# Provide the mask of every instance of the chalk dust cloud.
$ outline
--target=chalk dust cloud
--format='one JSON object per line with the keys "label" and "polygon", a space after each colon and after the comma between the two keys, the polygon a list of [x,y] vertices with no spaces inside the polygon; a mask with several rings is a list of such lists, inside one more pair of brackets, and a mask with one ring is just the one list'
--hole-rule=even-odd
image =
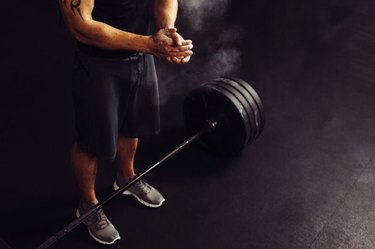
{"label": "chalk dust cloud", "polygon": [[238,48],[239,44],[244,38],[246,32],[242,27],[230,24],[226,15],[231,5],[231,0],[179,0],[179,14],[176,26],[185,39],[191,39],[194,43],[194,54],[190,62],[185,65],[172,65],[158,60],[157,65],[160,89],[160,100],[162,104],[167,102],[170,96],[185,94],[190,90],[209,80],[225,75],[236,75],[241,65],[241,52]]}

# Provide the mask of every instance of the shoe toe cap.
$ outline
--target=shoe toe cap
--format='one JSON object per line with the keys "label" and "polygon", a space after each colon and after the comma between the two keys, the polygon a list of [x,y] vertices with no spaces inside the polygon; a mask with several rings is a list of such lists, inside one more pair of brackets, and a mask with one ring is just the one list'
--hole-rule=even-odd
{"label": "shoe toe cap", "polygon": [[91,234],[98,240],[103,243],[110,244],[114,243],[115,241],[120,239],[120,235],[118,231],[116,230],[112,224],[111,224],[106,227],[106,228],[99,230],[95,231],[95,234]]}
{"label": "shoe toe cap", "polygon": [[149,194],[148,196],[151,203],[156,204],[162,204],[165,200],[165,199],[161,194],[160,192],[155,189],[153,189]]}

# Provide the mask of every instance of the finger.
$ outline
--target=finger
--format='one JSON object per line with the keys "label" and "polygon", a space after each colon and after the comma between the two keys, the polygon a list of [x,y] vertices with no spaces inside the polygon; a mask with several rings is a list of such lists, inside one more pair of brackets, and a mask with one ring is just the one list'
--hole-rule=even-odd
{"label": "finger", "polygon": [[171,37],[174,41],[177,46],[179,46],[183,45],[182,43],[183,39],[178,33],[175,33],[171,34]]}
{"label": "finger", "polygon": [[181,42],[182,44],[181,45],[183,46],[192,44],[194,43],[190,40],[182,40]]}
{"label": "finger", "polygon": [[179,65],[187,63],[190,61],[191,56],[188,56],[183,58],[175,60],[174,59],[175,64],[179,64]]}
{"label": "finger", "polygon": [[191,56],[193,53],[193,51],[189,50],[188,51],[178,52],[172,52],[168,53],[167,57],[168,56],[173,57],[184,57]]}
{"label": "finger", "polygon": [[176,33],[177,29],[173,28],[167,28],[159,30],[161,31],[162,35],[167,36],[169,38]]}
{"label": "finger", "polygon": [[167,57],[166,59],[168,62],[173,64],[174,62],[173,57]]}
{"label": "finger", "polygon": [[184,57],[182,60],[182,63],[188,63],[190,61],[191,57],[192,56],[186,56],[188,57]]}
{"label": "finger", "polygon": [[180,51],[188,50],[192,50],[194,47],[194,45],[193,44],[189,44],[181,46],[177,47],[181,50]]}
{"label": "finger", "polygon": [[165,58],[169,63],[174,64],[182,64],[182,58],[172,57],[165,57]]}
{"label": "finger", "polygon": [[173,60],[175,64],[181,64],[183,57],[177,58],[178,57],[173,57]]}
{"label": "finger", "polygon": [[177,60],[179,61],[175,61],[174,64],[178,65],[185,64],[181,61],[183,60]]}
{"label": "finger", "polygon": [[166,49],[167,51],[172,52],[182,52],[192,50],[193,46],[191,43],[190,45],[180,46],[173,47],[171,46],[167,46]]}
{"label": "finger", "polygon": [[[167,54],[180,52],[180,47],[169,46],[168,44],[168,46],[164,46],[165,51]],[[187,51],[186,48],[185,51]]]}
{"label": "finger", "polygon": [[175,47],[179,49],[178,50],[182,52],[185,51],[192,50],[193,49],[193,45],[191,44],[188,45]]}
{"label": "finger", "polygon": [[193,41],[191,40],[183,40],[182,44],[183,42],[182,46],[183,45],[193,44]]}

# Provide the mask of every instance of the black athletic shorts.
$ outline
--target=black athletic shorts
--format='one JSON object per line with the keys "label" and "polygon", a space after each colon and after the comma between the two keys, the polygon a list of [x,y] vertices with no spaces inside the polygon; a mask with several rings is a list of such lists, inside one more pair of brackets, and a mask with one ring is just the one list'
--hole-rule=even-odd
{"label": "black athletic shorts", "polygon": [[146,135],[155,134],[159,132],[160,126],[158,85],[153,56],[146,54],[135,54],[131,56],[123,58],[105,58],[93,57],[77,51],[75,55],[75,59],[73,73],[73,100],[75,112],[75,121],[77,133],[77,145],[83,150],[105,160],[114,160],[117,150],[117,140],[119,135],[133,138]]}

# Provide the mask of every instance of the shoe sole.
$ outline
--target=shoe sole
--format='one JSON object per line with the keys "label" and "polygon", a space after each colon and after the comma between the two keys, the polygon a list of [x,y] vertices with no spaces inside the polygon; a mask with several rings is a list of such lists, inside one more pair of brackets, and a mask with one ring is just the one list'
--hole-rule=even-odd
{"label": "shoe sole", "polygon": [[[107,245],[111,245],[115,243],[116,241],[121,239],[120,235],[118,238],[117,238],[110,242],[105,241],[98,239],[95,235],[91,233],[91,232],[87,227],[87,230],[90,236],[96,241],[101,244]],[[76,217],[79,218],[80,216],[79,210],[77,208],[76,213]]]}
{"label": "shoe sole", "polygon": [[[153,208],[157,208],[161,206],[165,200],[164,198],[159,204],[153,204],[146,202],[140,198],[136,195],[127,190],[123,192],[122,193],[122,194],[127,195],[131,195],[136,198],[139,202],[148,207]],[[121,187],[117,185],[116,180],[113,184],[113,187],[116,192],[117,190]]]}

